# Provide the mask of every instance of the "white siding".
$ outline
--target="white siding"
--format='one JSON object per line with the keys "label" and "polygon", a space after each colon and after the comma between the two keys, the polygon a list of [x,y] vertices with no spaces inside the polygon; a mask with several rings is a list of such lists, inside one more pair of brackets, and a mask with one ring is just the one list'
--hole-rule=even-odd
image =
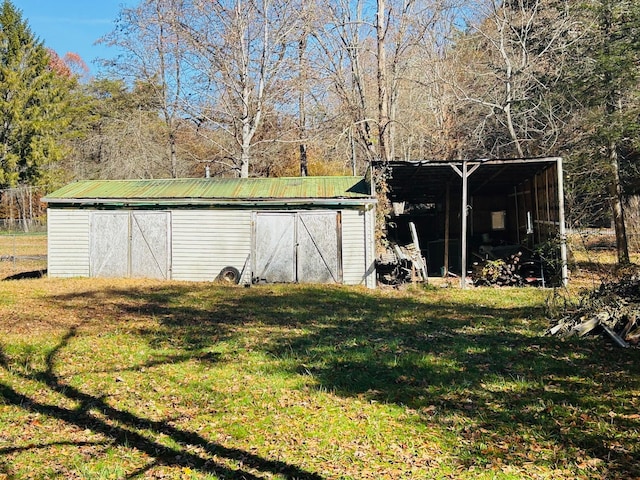
{"label": "white siding", "polygon": [[223,268],[229,266],[235,267],[239,272],[244,272],[241,282],[250,281],[251,223],[251,212],[247,210],[172,210],[172,271],[171,278],[181,280],[213,281]]}
{"label": "white siding", "polygon": [[366,279],[365,283],[368,288],[376,288],[376,271],[375,267],[376,251],[376,241],[375,237],[376,223],[376,210],[375,206],[373,206],[365,212],[365,240],[366,248],[365,259]]}
{"label": "white siding", "polygon": [[[171,213],[170,241],[171,247],[171,272],[168,277],[178,280],[209,281],[215,280],[223,268],[230,266],[244,273],[241,282],[251,282],[252,250],[252,214],[250,210],[189,210],[173,209]],[[48,274],[52,277],[90,276],[90,218],[91,210],[66,208],[62,209],[50,208],[48,212]],[[375,287],[374,248],[375,209],[368,210],[348,209],[342,211],[342,259],[343,283],[349,285],[363,284],[371,288]]]}
{"label": "white siding", "polygon": [[48,208],[48,275],[52,277],[64,277],[89,276],[89,211],[72,209],[56,209]]}
{"label": "white siding", "polygon": [[375,211],[372,209],[366,212],[361,210],[342,210],[342,246],[343,280],[344,284],[351,285],[363,284],[372,289],[375,285],[375,272],[373,268],[374,232],[372,227],[375,220]]}

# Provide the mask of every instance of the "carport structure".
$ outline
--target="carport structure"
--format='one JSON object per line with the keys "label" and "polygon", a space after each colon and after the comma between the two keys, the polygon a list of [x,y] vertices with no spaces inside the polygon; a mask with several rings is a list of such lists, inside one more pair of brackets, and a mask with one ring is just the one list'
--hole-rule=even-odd
{"label": "carport structure", "polygon": [[410,244],[408,223],[412,222],[416,227],[423,255],[427,260],[430,275],[455,273],[460,275],[461,285],[464,289],[469,266],[473,259],[498,258],[502,255],[524,248],[531,251],[545,243],[555,242],[559,246],[560,280],[565,285],[568,278],[564,202],[562,157],[557,157],[518,159],[482,159],[443,161],[437,160],[376,162],[375,168],[384,171],[393,210],[388,226],[390,240]]}

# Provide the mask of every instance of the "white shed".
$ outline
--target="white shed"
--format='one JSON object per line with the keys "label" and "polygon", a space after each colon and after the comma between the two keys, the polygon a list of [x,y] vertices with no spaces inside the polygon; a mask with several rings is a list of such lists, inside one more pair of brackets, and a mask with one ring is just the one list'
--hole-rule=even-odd
{"label": "white shed", "polygon": [[375,287],[375,198],[370,183],[361,177],[300,177],[296,178],[115,180],[107,181],[81,181],[70,184],[50,194],[43,199],[48,205],[48,275],[52,277],[140,277],[200,281],[212,281],[223,277],[244,283],[285,282],[360,284]]}

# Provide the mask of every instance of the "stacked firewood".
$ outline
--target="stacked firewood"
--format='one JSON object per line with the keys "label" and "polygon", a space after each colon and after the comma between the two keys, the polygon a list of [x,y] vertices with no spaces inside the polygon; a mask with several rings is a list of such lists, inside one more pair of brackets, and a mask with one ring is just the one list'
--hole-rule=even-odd
{"label": "stacked firewood", "polygon": [[552,326],[548,329],[549,334],[567,337],[575,335],[582,337],[591,334],[602,334],[606,336],[617,345],[624,348],[640,344],[640,276],[625,277],[617,282],[603,283],[599,289],[583,296],[574,308],[568,308],[557,318],[552,320]]}
{"label": "stacked firewood", "polygon": [[474,264],[472,276],[474,280],[474,285],[479,286],[518,286],[535,283],[540,280],[539,263],[530,261],[523,262],[523,252],[517,252],[504,259],[490,260],[486,260]]}

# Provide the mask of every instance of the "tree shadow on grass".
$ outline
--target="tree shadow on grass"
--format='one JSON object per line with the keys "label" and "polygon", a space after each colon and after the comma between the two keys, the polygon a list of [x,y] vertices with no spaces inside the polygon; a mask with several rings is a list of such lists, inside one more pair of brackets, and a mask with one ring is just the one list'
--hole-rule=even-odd
{"label": "tree shadow on grass", "polygon": [[[427,423],[455,418],[466,418],[466,426],[458,431],[465,448],[489,462],[496,453],[487,448],[487,443],[503,444],[527,442],[553,444],[578,457],[580,450],[601,461],[609,475],[637,477],[640,473],[640,451],[633,432],[640,427],[637,404],[616,400],[614,391],[620,389],[636,391],[640,388],[640,351],[613,349],[603,339],[563,340],[543,335],[545,325],[538,321],[538,334],[525,324],[542,316],[542,309],[512,307],[498,308],[462,303],[429,302],[427,291],[424,302],[407,299],[353,300],[352,306],[360,306],[360,313],[354,316],[345,311],[337,319],[303,335],[277,338],[269,347],[272,354],[284,358],[294,356],[301,368],[290,361],[283,362],[284,367],[300,373],[308,372],[324,387],[344,396],[355,396],[378,402],[390,402],[411,408]],[[501,458],[522,465],[530,461],[521,450],[507,448],[497,453]],[[304,304],[304,311],[332,310],[324,300],[313,308],[306,299],[288,296],[289,304]],[[615,428],[602,428],[602,424],[615,422]],[[323,298],[321,291],[309,297]]]}
{"label": "tree shadow on grass", "polygon": [[[458,425],[462,448],[489,462],[494,455],[521,465],[531,461],[519,448],[494,452],[482,451],[484,444],[531,442],[532,447],[556,445],[568,456],[585,454],[601,460],[607,473],[614,476],[640,474],[638,445],[631,439],[619,440],[640,426],[633,405],[617,400],[611,391],[621,388],[640,389],[640,352],[611,349],[602,339],[565,341],[543,335],[542,307],[491,307],[463,302],[429,301],[429,295],[404,297],[371,295],[359,290],[317,287],[291,288],[284,295],[268,288],[234,292],[236,296],[210,308],[209,312],[215,324],[231,318],[233,325],[268,326],[272,334],[259,347],[280,361],[280,369],[291,374],[311,375],[321,390],[328,390],[340,395],[405,406],[417,412],[426,423],[464,417],[466,425]],[[164,322],[186,339],[183,329],[192,327],[180,321],[181,315],[167,317]],[[610,414],[616,414],[616,427],[603,429],[602,422],[611,422]]]}
{"label": "tree shadow on grass", "polygon": [[[0,397],[5,405],[20,407],[30,412],[41,414],[102,435],[113,445],[135,448],[153,458],[152,462],[128,474],[126,478],[136,478],[154,467],[164,465],[188,468],[230,479],[255,480],[264,477],[251,472],[279,474],[292,479],[322,480],[321,476],[282,461],[270,460],[240,449],[229,448],[206,439],[197,433],[175,427],[166,421],[154,421],[110,406],[103,397],[88,394],[60,380],[54,371],[56,356],[76,334],[76,329],[72,327],[56,347],[50,351],[46,359],[46,369],[29,375],[22,375],[24,379],[37,381],[79,405],[75,408],[67,408],[38,401],[6,384],[0,382]],[[211,459],[189,451],[189,446],[202,448],[209,456],[238,462],[242,467],[235,469],[224,466]],[[151,439],[138,431],[151,431],[156,435],[166,435],[180,446],[169,447]],[[7,454],[26,449],[35,450],[45,446],[31,445],[18,450],[14,448],[0,449],[0,454]],[[0,367],[10,371],[8,358],[0,347]],[[90,442],[70,442],[77,446],[95,444]]]}
{"label": "tree shadow on grass", "polygon": [[[508,448],[507,444],[540,444],[563,451],[565,456],[587,454],[602,461],[599,472],[615,478],[640,476],[638,445],[633,443],[633,431],[638,430],[637,405],[616,398],[616,389],[640,390],[640,352],[611,349],[603,340],[567,340],[543,336],[542,307],[492,307],[445,299],[431,300],[429,290],[420,296],[382,295],[357,289],[308,286],[295,286],[286,290],[264,286],[248,289],[212,286],[199,291],[196,300],[190,287],[174,285],[133,292],[121,289],[94,292],[96,297],[121,298],[115,310],[125,317],[149,316],[157,323],[145,324],[136,330],[152,346],[168,341],[185,355],[197,355],[225,340],[252,342],[248,331],[267,328],[269,333],[258,342],[247,344],[247,348],[263,351],[276,359],[277,368],[290,375],[309,375],[323,391],[328,390],[342,396],[392,403],[411,409],[425,423],[450,422],[462,445],[450,447],[460,455],[474,456],[469,462],[490,462],[496,458],[522,466],[532,461],[521,448]],[[113,409],[106,411],[121,422],[164,433],[182,443],[194,443],[227,458],[237,459],[247,453],[212,445],[198,435],[176,429],[161,422],[150,422]],[[254,468],[267,471],[294,468],[293,477],[315,478],[292,467],[253,457]],[[88,292],[51,298],[72,309],[81,296],[86,301]],[[64,392],[80,402],[96,402],[101,400],[70,389]],[[136,438],[144,452],[159,447],[145,438]],[[50,371],[42,380],[56,390],[59,382]],[[207,472],[202,457],[187,460]],[[53,416],[72,415],[49,405]],[[17,392],[8,392],[17,402],[22,400]],[[89,422],[86,411],[80,419],[82,424]],[[601,429],[603,418],[612,425]],[[109,437],[119,441],[122,431]],[[162,458],[170,458],[177,453],[170,451]]]}

